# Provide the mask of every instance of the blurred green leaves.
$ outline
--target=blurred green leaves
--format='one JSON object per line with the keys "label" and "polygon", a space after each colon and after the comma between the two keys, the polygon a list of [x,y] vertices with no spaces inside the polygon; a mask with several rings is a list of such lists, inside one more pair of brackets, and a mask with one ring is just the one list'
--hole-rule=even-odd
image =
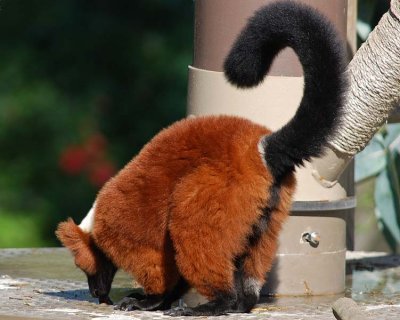
{"label": "blurred green leaves", "polygon": [[[123,165],[159,130],[185,115],[187,66],[191,63],[192,47],[192,2],[183,0],[162,1],[158,0],[119,1],[101,0],[94,1],[84,0],[6,0],[1,2],[0,21],[0,231],[0,247],[55,245],[54,228],[57,223],[69,215],[79,221],[91,206],[99,187],[112,172]],[[103,144],[93,148],[93,140],[100,136]],[[79,164],[79,156],[83,162],[81,167],[71,171],[71,165]]]}
{"label": "blurred green leaves", "polygon": [[42,214],[37,214],[30,212],[8,212],[1,210],[0,213],[1,230],[0,235],[0,242],[3,247],[9,247],[20,248],[29,246],[30,247],[39,247],[48,245],[41,235],[41,223],[46,217]]}
{"label": "blurred green leaves", "polygon": [[400,243],[400,182],[399,178],[400,168],[400,124],[389,124],[380,130],[373,138],[365,149],[356,156],[355,177],[356,182],[373,177],[376,177],[374,197],[375,201],[375,211],[379,227],[382,231],[391,249],[396,252]]}

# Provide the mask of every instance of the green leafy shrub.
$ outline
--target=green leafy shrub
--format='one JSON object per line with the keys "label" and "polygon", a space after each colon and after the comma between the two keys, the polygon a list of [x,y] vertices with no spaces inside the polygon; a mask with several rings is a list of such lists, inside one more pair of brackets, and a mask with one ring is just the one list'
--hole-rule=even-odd
{"label": "green leafy shrub", "polygon": [[396,253],[400,239],[400,182],[399,178],[400,168],[400,124],[389,124],[382,128],[373,138],[365,149],[356,156],[355,177],[356,182],[374,177],[376,178],[374,195],[375,205],[375,212],[378,222],[378,226],[383,233],[391,249]]}
{"label": "green leafy shrub", "polygon": [[90,208],[98,190],[105,180],[123,165],[159,130],[185,115],[187,70],[192,54],[192,2],[183,0],[94,1],[82,0],[14,0],[1,2],[0,22],[0,229],[4,233],[0,238],[0,247],[21,246],[57,245],[54,230],[57,223],[69,216],[79,221]]}

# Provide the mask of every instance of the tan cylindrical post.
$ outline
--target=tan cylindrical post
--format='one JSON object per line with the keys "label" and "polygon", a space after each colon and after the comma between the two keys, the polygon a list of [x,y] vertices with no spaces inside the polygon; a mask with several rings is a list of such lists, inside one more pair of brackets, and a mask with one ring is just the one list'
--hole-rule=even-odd
{"label": "tan cylindrical post", "polygon": [[[248,118],[273,130],[277,130],[293,116],[301,100],[303,89],[302,67],[292,49],[285,49],[277,58],[264,82],[259,87],[247,90],[239,90],[226,82],[223,73],[223,62],[234,40],[248,19],[259,7],[274,1],[268,0],[196,0],[195,5],[194,63],[189,68],[188,107],[188,115],[223,114],[234,114]],[[354,206],[352,168],[348,169],[337,184],[329,189],[322,187],[312,176],[310,166],[297,171],[298,187],[291,216],[285,226],[280,238],[280,245],[274,270],[269,277],[270,281],[264,292],[276,294],[325,294],[338,293],[344,291],[346,238],[346,216],[352,215]],[[325,14],[336,26],[344,41],[346,40],[347,0],[326,1],[310,0],[300,1],[314,7]],[[307,234],[321,238],[317,245],[311,245],[306,239]]]}

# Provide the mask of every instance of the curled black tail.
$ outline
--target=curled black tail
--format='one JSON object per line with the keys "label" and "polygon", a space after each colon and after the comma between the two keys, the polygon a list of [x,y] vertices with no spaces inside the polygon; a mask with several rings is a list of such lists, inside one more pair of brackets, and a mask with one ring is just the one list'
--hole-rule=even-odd
{"label": "curled black tail", "polygon": [[303,161],[320,155],[329,137],[335,130],[339,122],[343,103],[343,95],[346,84],[345,70],[346,66],[346,57],[342,42],[330,22],[314,9],[291,1],[282,1],[265,6],[256,12],[237,39],[225,61],[224,67],[226,77],[230,82],[239,87],[251,87],[260,83],[268,71],[273,59],[280,50],[288,46],[294,49],[303,67],[305,85],[302,100],[294,117],[283,127],[264,139],[265,159],[275,177],[281,177],[303,163]]}

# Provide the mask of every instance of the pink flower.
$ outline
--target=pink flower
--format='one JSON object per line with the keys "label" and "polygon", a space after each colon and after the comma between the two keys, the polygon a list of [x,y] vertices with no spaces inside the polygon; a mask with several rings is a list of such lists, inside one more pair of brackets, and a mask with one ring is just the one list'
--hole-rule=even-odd
{"label": "pink flower", "polygon": [[59,161],[59,165],[62,170],[68,174],[75,175],[79,173],[84,170],[88,163],[88,155],[86,150],[80,146],[70,146],[65,149],[61,155]]}
{"label": "pink flower", "polygon": [[89,179],[92,184],[97,187],[100,187],[116,173],[116,169],[114,165],[110,162],[106,161],[103,161],[92,168],[89,173]]}
{"label": "pink flower", "polygon": [[97,133],[92,135],[85,141],[84,147],[86,150],[91,160],[103,158],[105,154],[107,143],[106,139],[101,133]]}

